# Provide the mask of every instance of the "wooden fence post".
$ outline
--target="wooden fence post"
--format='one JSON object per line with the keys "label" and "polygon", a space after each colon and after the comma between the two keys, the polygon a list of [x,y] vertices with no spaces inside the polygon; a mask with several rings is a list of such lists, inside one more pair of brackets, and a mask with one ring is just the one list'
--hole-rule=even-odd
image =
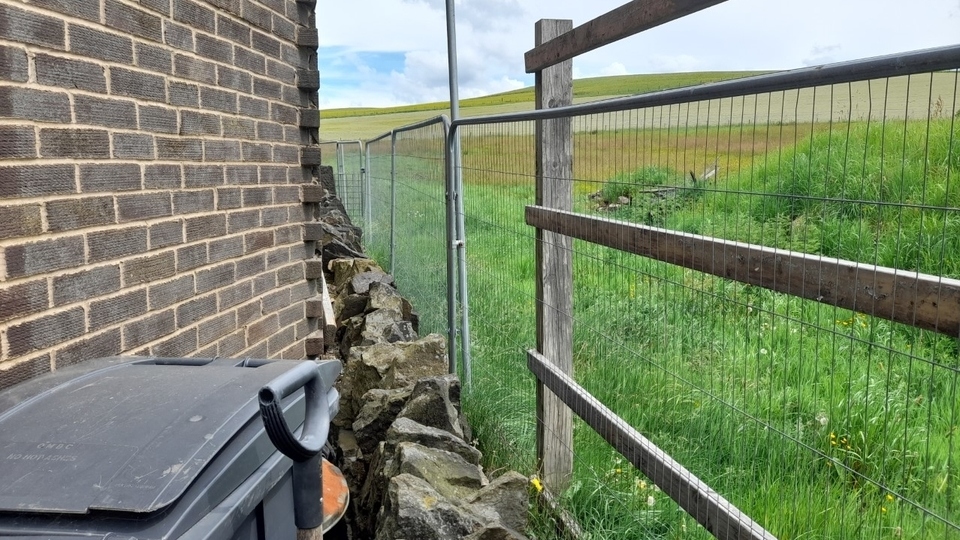
{"label": "wooden fence post", "polygon": [[[573,320],[572,314],[572,238],[537,228],[536,237],[537,288],[536,294],[537,350],[572,378],[572,353]],[[572,211],[573,146],[571,117],[536,121],[536,205]],[[543,483],[557,494],[565,489],[571,480],[573,463],[572,430],[572,411],[538,381],[537,388],[537,456]],[[536,109],[552,108],[573,104],[572,59],[536,72]],[[535,43],[539,45],[573,29],[572,21],[544,19],[535,24]]]}

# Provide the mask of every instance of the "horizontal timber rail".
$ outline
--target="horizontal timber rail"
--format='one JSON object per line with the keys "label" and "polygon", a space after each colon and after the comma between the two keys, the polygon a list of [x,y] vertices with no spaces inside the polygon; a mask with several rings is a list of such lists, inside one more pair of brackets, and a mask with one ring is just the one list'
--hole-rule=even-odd
{"label": "horizontal timber rail", "polygon": [[462,126],[562,118],[573,116],[621,111],[630,109],[672,105],[706,100],[728,98],[799,89],[817,86],[857,82],[878,78],[902,76],[953,69],[960,65],[960,44],[904,53],[881,56],[873,58],[798,69],[688,87],[654,92],[619,98],[541,110],[464,118],[452,122],[453,127]]}
{"label": "horizontal timber rail", "polygon": [[527,350],[528,367],[541,382],[575,413],[675,501],[709,532],[720,540],[735,539],[776,540],[771,534],[638,432],[565,374],[548,359],[534,350]]}
{"label": "horizontal timber rail", "polygon": [[525,53],[525,69],[527,73],[533,73],[592,50],[718,4],[727,0],[634,0],[579,26]]}
{"label": "horizontal timber rail", "polygon": [[616,220],[528,205],[524,215],[528,225],[608,247],[670,263],[725,278],[875,316],[960,338],[960,280],[901,270],[680,232]]}

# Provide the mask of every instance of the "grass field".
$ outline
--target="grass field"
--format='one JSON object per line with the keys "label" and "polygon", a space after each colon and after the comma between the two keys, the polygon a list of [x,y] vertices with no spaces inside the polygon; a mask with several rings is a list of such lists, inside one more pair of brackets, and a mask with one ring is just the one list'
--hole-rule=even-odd
{"label": "grass field", "polygon": [[[960,346],[955,339],[578,242],[575,246],[575,376],[580,384],[779,538],[960,538]],[[705,116],[677,108],[598,120],[575,131],[575,206],[582,212],[598,211],[592,193],[613,201],[621,194],[632,199],[612,217],[680,230],[960,278],[960,121],[956,117],[956,74],[948,79],[915,77],[909,90],[896,79],[867,87],[869,100],[844,98],[869,113],[858,117],[851,107],[838,113],[837,89],[827,101],[780,98],[781,118],[772,99],[740,108],[747,121],[724,121],[719,106]],[[534,471],[534,385],[522,351],[535,345],[533,231],[523,223],[523,207],[533,202],[533,138],[521,128],[464,131],[463,150],[475,388],[463,400],[490,472],[508,468]],[[583,424],[574,431],[575,482],[561,497],[592,538],[705,538],[709,536]],[[398,159],[397,282],[422,313],[425,330],[444,331],[443,184],[436,136],[400,142]],[[693,189],[685,177],[716,162],[721,168],[715,181]],[[645,196],[643,190],[658,186],[678,186],[681,195],[668,201]],[[537,538],[550,538],[550,525],[538,521]],[[390,225],[382,221],[373,226],[375,239]],[[374,197],[383,203],[389,190],[380,186]],[[381,241],[371,253],[386,257]]]}
{"label": "grass field", "polygon": [[[385,108],[350,108],[321,110],[321,138],[325,140],[343,140],[372,138],[392,129],[443,114],[449,115],[449,102],[436,102],[431,103]],[[698,72],[688,73],[602,77],[575,80],[574,93],[575,103],[691,85],[758,74],[763,72]],[[534,92],[532,87],[482,97],[461,100],[461,114],[466,117],[530,110],[534,109]]]}
{"label": "grass field", "polygon": [[[952,102],[957,78],[952,72],[937,74],[894,78],[866,82],[697,103],[669,108],[660,114],[646,116],[641,127],[654,128],[660,125],[721,125],[738,124],[748,117],[753,124],[826,122],[832,120],[875,120],[925,117],[936,104],[937,97],[941,97],[940,108],[958,110],[960,103]],[[320,136],[324,141],[371,139],[399,127],[450,112],[447,102],[385,108],[361,108],[321,110]],[[575,80],[574,101],[578,103],[759,74],[763,72],[707,72],[657,75],[638,75]],[[468,117],[532,110],[534,106],[533,88],[461,101],[461,115]],[[624,129],[637,126],[636,119],[622,115],[605,115],[594,120],[582,119],[576,129],[583,131]]]}

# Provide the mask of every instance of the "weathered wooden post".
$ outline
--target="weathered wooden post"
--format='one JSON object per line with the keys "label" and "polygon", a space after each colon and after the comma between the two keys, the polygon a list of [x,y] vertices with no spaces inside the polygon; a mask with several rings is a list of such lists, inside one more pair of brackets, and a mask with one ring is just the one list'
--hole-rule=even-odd
{"label": "weathered wooden post", "polygon": [[[573,330],[572,307],[572,238],[538,229],[536,235],[537,288],[536,294],[537,350],[572,377],[572,340]],[[536,121],[536,205],[572,211],[573,146],[571,117]],[[537,455],[543,481],[552,491],[559,492],[566,488],[571,478],[573,462],[572,431],[572,411],[538,381],[537,388]],[[553,108],[572,104],[572,60],[568,60],[536,72],[536,109]],[[536,46],[573,29],[572,20],[543,19],[535,24]]]}

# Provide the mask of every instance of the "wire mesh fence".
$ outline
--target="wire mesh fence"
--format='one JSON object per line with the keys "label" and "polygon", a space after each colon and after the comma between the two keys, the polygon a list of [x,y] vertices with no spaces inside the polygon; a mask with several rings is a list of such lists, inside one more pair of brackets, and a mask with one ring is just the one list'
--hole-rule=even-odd
{"label": "wire mesh fence", "polygon": [[363,149],[363,143],[359,141],[324,141],[319,144],[321,151],[321,165],[332,167],[338,196],[350,216],[357,220],[366,215],[364,206],[365,196],[365,182],[364,178],[365,160]]}
{"label": "wire mesh fence", "polygon": [[363,226],[364,244],[367,254],[379,261],[389,272],[392,222],[392,172],[391,139],[388,133],[385,137],[365,142],[365,154],[366,172],[369,185],[369,200],[370,206],[369,219]]}
{"label": "wire mesh fence", "polygon": [[[826,538],[954,538],[960,535],[960,489],[955,478],[960,461],[960,366],[957,337],[877,317],[872,304],[850,310],[778,292],[579,240],[574,243],[574,377],[582,387],[730,501],[782,539],[811,535]],[[574,121],[574,211],[678,232],[777,248],[786,251],[931,274],[945,281],[960,278],[960,192],[956,185],[960,171],[958,76],[954,71],[576,117]],[[515,383],[525,368],[521,351],[532,342],[533,231],[524,229],[521,207],[533,201],[533,153],[529,124],[512,124],[464,139],[464,173],[468,219],[476,394],[497,393],[487,415],[498,440],[529,464],[532,442],[530,385]],[[590,530],[605,538],[692,532],[695,523],[596,434],[580,425],[574,429],[575,479],[564,495]],[[502,423],[495,411],[523,409],[516,426]],[[792,280],[789,271],[772,279]],[[878,287],[873,281],[855,287]]]}
{"label": "wire mesh fence", "polygon": [[[778,538],[960,538],[960,338],[950,320],[921,321],[930,304],[956,297],[919,298],[909,307],[888,308],[888,296],[911,294],[921,280],[957,289],[960,271],[960,79],[956,70],[575,116],[573,120],[574,213],[617,226],[609,243],[631,247],[630,226],[671,239],[672,245],[652,243],[645,257],[578,239],[573,243],[573,378],[592,396]],[[525,222],[524,208],[536,200],[534,122],[504,122],[460,126],[474,377],[464,403],[489,466],[536,473],[536,387],[524,353],[535,345],[535,229]],[[383,209],[392,208],[396,281],[422,313],[427,331],[444,328],[444,203],[442,126],[437,125],[397,135],[394,194],[386,185],[390,138],[368,144],[374,225],[366,236],[383,254]],[[595,538],[706,537],[710,535],[594,431],[576,419],[573,440],[574,476],[560,498]],[[762,247],[767,258],[754,268],[723,251],[738,246]],[[801,260],[822,266],[816,285],[805,282],[790,261]],[[885,272],[916,277],[885,289],[877,276]],[[737,278],[738,272],[767,274],[756,282]],[[711,272],[695,266],[693,260],[710,260]],[[868,281],[857,269],[878,269]],[[570,236],[589,237],[597,232],[580,230]]]}
{"label": "wire mesh fence", "polygon": [[445,126],[439,122],[412,130],[399,130],[367,144],[370,172],[371,227],[364,231],[368,253],[393,272],[399,290],[419,310],[420,335],[434,332],[443,334],[447,331],[446,310],[448,293],[447,266],[445,168]]}

